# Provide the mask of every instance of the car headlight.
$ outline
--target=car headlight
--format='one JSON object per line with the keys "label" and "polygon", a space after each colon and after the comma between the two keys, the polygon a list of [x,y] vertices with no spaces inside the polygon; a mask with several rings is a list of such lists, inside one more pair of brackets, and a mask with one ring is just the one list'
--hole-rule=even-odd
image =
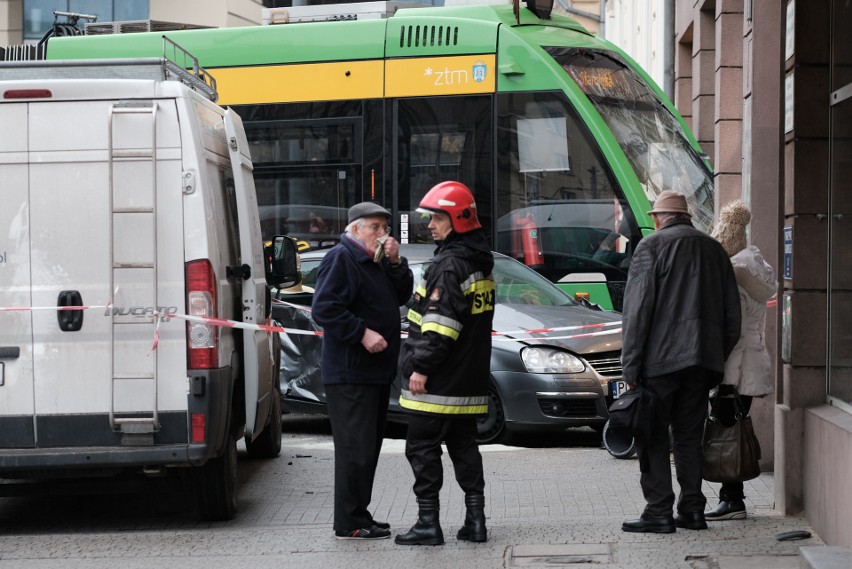
{"label": "car headlight", "polygon": [[577,373],[585,371],[586,367],[582,360],[572,354],[562,350],[552,348],[535,346],[523,348],[520,353],[523,362],[528,372],[535,373]]}

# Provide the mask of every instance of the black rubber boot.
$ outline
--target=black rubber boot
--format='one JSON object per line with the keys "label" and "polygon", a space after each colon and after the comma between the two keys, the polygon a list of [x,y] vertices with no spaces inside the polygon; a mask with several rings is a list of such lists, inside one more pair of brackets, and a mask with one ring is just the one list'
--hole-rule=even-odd
{"label": "black rubber boot", "polygon": [[439,523],[439,503],[438,499],[431,500],[418,498],[419,513],[417,522],[410,529],[407,533],[395,535],[395,544],[406,545],[440,545],[444,543],[443,533]]}
{"label": "black rubber boot", "polygon": [[487,542],[487,531],[485,523],[484,504],[484,495],[478,494],[469,494],[465,496],[466,514],[464,525],[457,533],[457,540],[476,542]]}

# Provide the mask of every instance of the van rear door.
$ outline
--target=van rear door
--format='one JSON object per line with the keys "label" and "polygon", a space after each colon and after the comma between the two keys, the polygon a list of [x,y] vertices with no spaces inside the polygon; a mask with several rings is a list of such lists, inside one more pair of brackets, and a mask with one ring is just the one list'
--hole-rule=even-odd
{"label": "van rear door", "polygon": [[77,305],[96,307],[78,311],[37,310],[32,312],[33,363],[28,367],[32,378],[30,388],[36,447],[139,446],[187,441],[187,384],[185,373],[186,360],[184,327],[158,323],[156,312],[184,312],[184,283],[180,131],[174,99],[110,99],[104,88],[89,81],[46,82],[55,99],[28,103],[26,136],[16,137],[28,141],[29,240],[31,305],[38,308]]}
{"label": "van rear door", "polygon": [[[225,113],[224,120],[234,178],[239,226],[240,251],[241,265],[250,268],[242,283],[243,322],[250,324],[266,324],[266,291],[265,268],[256,193],[248,144],[240,117],[229,108]],[[277,375],[273,374],[272,341],[273,336],[263,331],[243,330],[243,349],[246,398],[246,436],[252,441],[263,429],[272,403],[271,398],[276,393],[271,382],[277,380]]]}
{"label": "van rear door", "polygon": [[[26,309],[32,306],[30,291],[30,233],[27,155],[27,103],[0,103],[0,121],[7,135],[0,136],[0,175],[3,205],[0,210],[0,304],[5,309]],[[32,310],[2,310],[0,314],[0,448],[31,448],[35,445],[34,424],[32,326]]]}
{"label": "van rear door", "polygon": [[[37,307],[104,305],[110,301],[110,192],[105,120],[110,103],[102,101],[71,101],[57,100],[64,92],[58,88],[51,88],[55,99],[28,103],[30,239],[32,306]],[[105,419],[108,408],[112,341],[110,323],[102,309],[68,311],[38,310],[33,312],[35,426],[37,447],[74,446],[105,444],[112,434]],[[101,415],[101,422],[93,421],[93,415]]]}

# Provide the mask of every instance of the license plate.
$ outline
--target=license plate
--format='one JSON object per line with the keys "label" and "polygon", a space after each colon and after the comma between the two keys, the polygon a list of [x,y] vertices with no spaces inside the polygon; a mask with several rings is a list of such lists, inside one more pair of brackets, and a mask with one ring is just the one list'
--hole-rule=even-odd
{"label": "license plate", "polygon": [[628,387],[626,381],[620,380],[613,380],[608,383],[609,392],[610,396],[614,399],[618,399],[622,394],[628,390]]}

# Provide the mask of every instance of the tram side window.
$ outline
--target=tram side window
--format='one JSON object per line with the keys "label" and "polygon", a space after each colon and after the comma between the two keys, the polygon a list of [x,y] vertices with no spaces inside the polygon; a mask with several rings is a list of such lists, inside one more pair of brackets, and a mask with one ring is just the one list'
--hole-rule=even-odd
{"label": "tram side window", "polygon": [[[538,93],[507,93],[498,96],[498,120],[497,153],[504,158],[498,163],[497,216],[497,249],[527,264],[554,282],[591,281],[607,282],[612,296],[618,296],[614,289],[623,288],[634,247],[640,236],[634,217],[596,143],[561,93],[542,92]],[[620,303],[613,297],[613,304],[618,307]]]}
{"label": "tram side window", "polygon": [[263,237],[267,239],[276,234],[287,233],[312,248],[328,247],[337,242],[346,225],[348,207],[364,199],[365,194],[380,202],[384,202],[382,193],[374,197],[372,188],[363,186],[363,160],[375,160],[374,156],[363,152],[363,132],[381,125],[381,113],[365,113],[366,104],[361,101],[339,101],[245,106],[237,109],[243,118],[255,168],[254,172]]}
{"label": "tram side window", "polygon": [[347,207],[358,201],[357,188],[359,172],[353,156],[357,127],[355,120],[338,119],[333,122],[317,121],[250,123],[248,128],[253,156],[256,165],[255,174],[259,202],[262,230],[266,240],[276,233],[284,233],[306,242],[313,248],[335,244],[345,227]]}

